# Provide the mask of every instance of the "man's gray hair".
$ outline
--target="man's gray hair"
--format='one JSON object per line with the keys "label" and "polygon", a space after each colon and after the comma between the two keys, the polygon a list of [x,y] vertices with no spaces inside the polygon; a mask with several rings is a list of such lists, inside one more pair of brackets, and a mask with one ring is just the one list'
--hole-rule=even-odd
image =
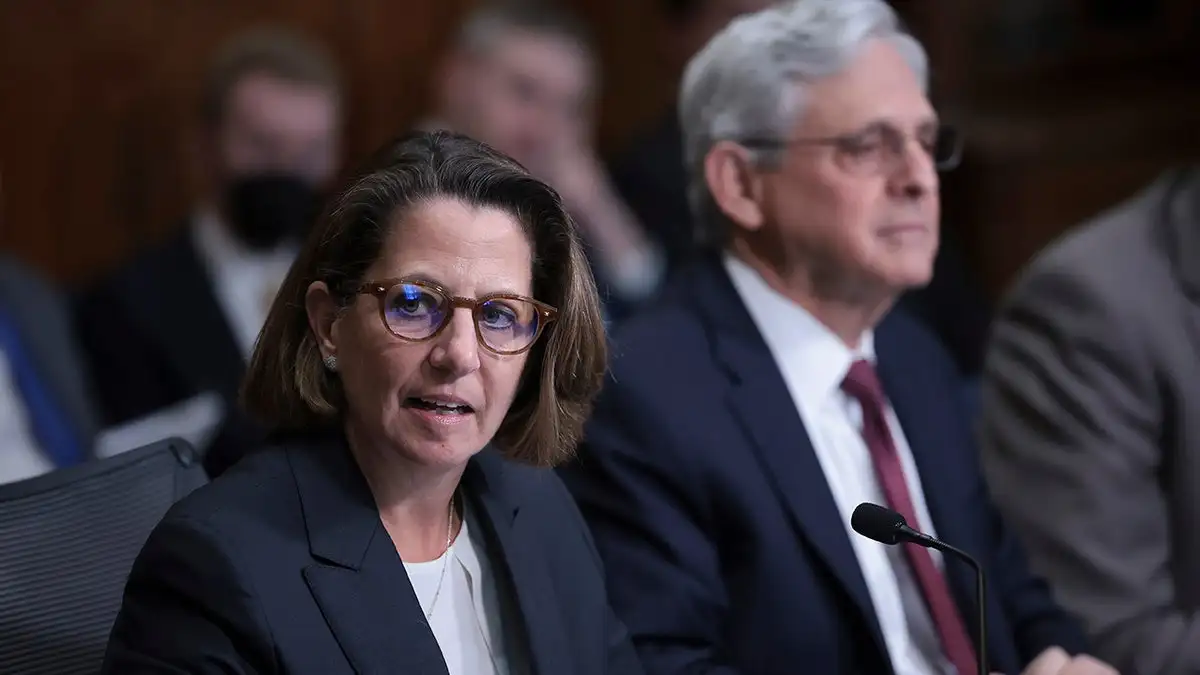
{"label": "man's gray hair", "polygon": [[[898,17],[885,0],[791,0],[734,20],[689,61],[680,89],[679,110],[689,182],[689,200],[694,218],[697,243],[709,246],[723,246],[728,236],[728,224],[713,202],[704,175],[703,159],[716,141],[752,138],[785,139],[794,127],[802,111],[806,84],[842,71],[870,39],[891,40],[926,87],[928,78],[927,56],[921,44],[901,27]],[[779,162],[780,150],[749,150],[759,166]]]}

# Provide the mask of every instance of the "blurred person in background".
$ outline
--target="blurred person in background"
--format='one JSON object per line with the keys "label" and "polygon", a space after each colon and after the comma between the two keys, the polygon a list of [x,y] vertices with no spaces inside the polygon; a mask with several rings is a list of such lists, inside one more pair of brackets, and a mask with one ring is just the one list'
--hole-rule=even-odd
{"label": "blurred person in background", "polygon": [[[675,102],[658,120],[632,138],[628,146],[610,165],[614,184],[648,234],[663,249],[669,273],[682,267],[695,251],[696,244],[692,218],[687,199],[687,175],[684,164],[682,131]],[[689,59],[733,19],[740,15],[757,11],[772,4],[772,0],[660,0],[659,5],[666,19],[667,33],[661,45],[672,73],[681,72]]]}
{"label": "blurred person in background", "polygon": [[91,458],[99,421],[96,407],[86,376],[82,354],[76,341],[68,304],[55,287],[41,275],[15,259],[0,254],[0,483],[13,482],[84,462]]}
{"label": "blurred person in background", "polygon": [[383,148],[334,201],[288,275],[257,345],[243,391],[247,409],[278,433],[271,448],[255,453],[172,508],[151,535],[132,570],[109,644],[103,673],[420,673],[424,675],[639,675],[642,671],[626,632],[609,608],[600,560],[577,508],[550,468],[571,455],[605,371],[607,346],[596,288],[573,223],[556,194],[510,159],[469,138],[442,133],[416,133]]}
{"label": "blurred person in background", "polygon": [[337,170],[340,153],[342,104],[340,78],[334,63],[320,47],[289,31],[269,28],[244,33],[221,48],[203,84],[202,115],[199,145],[206,176],[214,191],[199,203],[178,234],[164,244],[146,252],[86,290],[78,301],[78,325],[109,425],[125,423],[205,393],[216,393],[225,406],[218,432],[204,459],[208,471],[216,476],[262,433],[236,411],[236,393],[268,308],[321,201],[321,192]]}
{"label": "blurred person in background", "polygon": [[[695,222],[688,206],[682,135],[675,106],[658,122],[634,138],[612,164],[613,183],[650,235],[666,254],[668,276],[685,265],[698,249]],[[948,349],[966,380],[969,404],[974,407],[976,377],[980,369],[991,309],[957,243],[953,230],[946,228],[934,262],[934,273],[929,283],[904,293],[899,302],[905,309],[931,327]],[[734,17],[772,5],[771,0],[663,0],[662,4],[668,21],[668,61],[684,63]]]}
{"label": "blurred person in background", "polygon": [[[939,242],[940,170],[956,166],[962,144],[953,127],[942,122],[927,96],[928,64],[924,49],[882,0],[793,0],[734,20],[690,62],[681,88],[680,106],[694,213],[710,250],[673,280],[656,306],[620,327],[611,370],[575,461],[560,470],[592,530],[606,567],[613,606],[629,629],[649,674],[939,675],[976,673],[977,658],[1007,675],[1113,675],[1113,670],[1089,656],[1080,625],[1056,604],[1046,582],[1029,572],[1022,551],[988,496],[955,364],[930,331],[894,305],[902,292],[928,282]],[[989,594],[983,609],[976,602],[975,574],[967,565],[917,545],[886,546],[854,532],[850,517],[863,502],[888,505],[915,527],[968,552],[987,569]],[[981,610],[989,626],[986,654],[977,640]]]}
{"label": "blurred person in background", "polygon": [[983,456],[985,469],[1000,507],[1022,537],[1034,566],[1052,582],[1060,602],[1083,619],[1099,653],[1125,672],[1141,675],[1195,675],[1200,667],[1200,167],[1170,171],[1136,195],[1071,232],[1038,256],[1019,277],[1002,306],[988,351],[983,381]]}
{"label": "blurred person in background", "polygon": [[575,18],[556,6],[534,2],[497,2],[486,4],[466,19],[438,74],[435,86],[439,105],[434,117],[423,124],[427,128],[447,127],[486,142],[518,160],[535,175],[551,184],[562,196],[583,234],[609,318],[616,321],[629,314],[658,289],[665,267],[661,252],[645,235],[642,227],[617,193],[593,147],[595,104],[600,69],[586,32]]}

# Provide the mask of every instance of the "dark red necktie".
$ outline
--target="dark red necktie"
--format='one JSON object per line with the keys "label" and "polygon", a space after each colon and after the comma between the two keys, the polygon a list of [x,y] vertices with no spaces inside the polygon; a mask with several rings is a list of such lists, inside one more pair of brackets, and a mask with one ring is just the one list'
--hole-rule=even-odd
{"label": "dark red necktie", "polygon": [[[903,468],[886,421],[884,392],[873,366],[864,359],[853,363],[842,385],[843,390],[861,403],[863,415],[863,436],[872,458],[878,479],[890,507],[904,517],[911,526],[920,529],[920,524],[905,480]],[[905,553],[918,581],[947,657],[960,675],[970,675],[977,670],[975,654],[964,623],[953,600],[945,578],[937,568],[928,549],[914,544],[903,543]]]}

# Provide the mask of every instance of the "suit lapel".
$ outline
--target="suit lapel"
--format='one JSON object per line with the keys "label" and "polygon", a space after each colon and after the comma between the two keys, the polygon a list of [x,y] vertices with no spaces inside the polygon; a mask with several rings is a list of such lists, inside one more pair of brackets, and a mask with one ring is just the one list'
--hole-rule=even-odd
{"label": "suit lapel", "polygon": [[840,583],[868,624],[879,649],[885,648],[868,589],[839,512],[808,434],[776,363],[740,298],[718,260],[711,260],[700,268],[692,286],[698,310],[707,317],[713,338],[716,361],[723,365],[730,379],[727,401],[751,442],[751,447],[803,537],[808,541],[828,570]]}
{"label": "suit lapel", "polygon": [[479,519],[492,546],[489,558],[494,568],[496,578],[514,592],[517,607],[523,620],[510,639],[525,640],[529,651],[531,672],[540,675],[554,675],[573,671],[570,648],[560,618],[562,614],[549,570],[541,554],[542,550],[521,514],[519,491],[507,480],[505,463],[494,450],[488,449],[478,455],[468,467],[464,480],[468,495],[473,496],[484,517]]}
{"label": "suit lapel", "polygon": [[367,485],[344,442],[338,441],[293,449],[289,455],[302,506],[313,563],[303,570],[304,579],[354,671],[362,675],[404,672],[416,675],[448,675],[439,647],[424,616],[395,547],[383,527]]}
{"label": "suit lapel", "polygon": [[215,297],[207,271],[195,247],[190,229],[186,229],[159,257],[151,262],[156,268],[149,277],[154,280],[154,284],[138,289],[132,301],[138,304],[141,329],[154,337],[173,368],[194,391],[216,391],[228,399],[234,399],[245,368],[245,360],[235,341],[229,324]]}

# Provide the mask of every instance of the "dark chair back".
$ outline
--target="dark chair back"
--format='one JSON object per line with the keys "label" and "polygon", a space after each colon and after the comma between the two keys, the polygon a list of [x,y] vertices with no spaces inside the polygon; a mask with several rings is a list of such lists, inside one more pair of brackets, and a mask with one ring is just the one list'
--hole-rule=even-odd
{"label": "dark chair back", "polygon": [[173,503],[207,481],[198,454],[184,440],[170,439],[121,454],[14,483],[0,485],[0,672],[27,675],[91,675],[98,672],[131,565],[153,528]]}

